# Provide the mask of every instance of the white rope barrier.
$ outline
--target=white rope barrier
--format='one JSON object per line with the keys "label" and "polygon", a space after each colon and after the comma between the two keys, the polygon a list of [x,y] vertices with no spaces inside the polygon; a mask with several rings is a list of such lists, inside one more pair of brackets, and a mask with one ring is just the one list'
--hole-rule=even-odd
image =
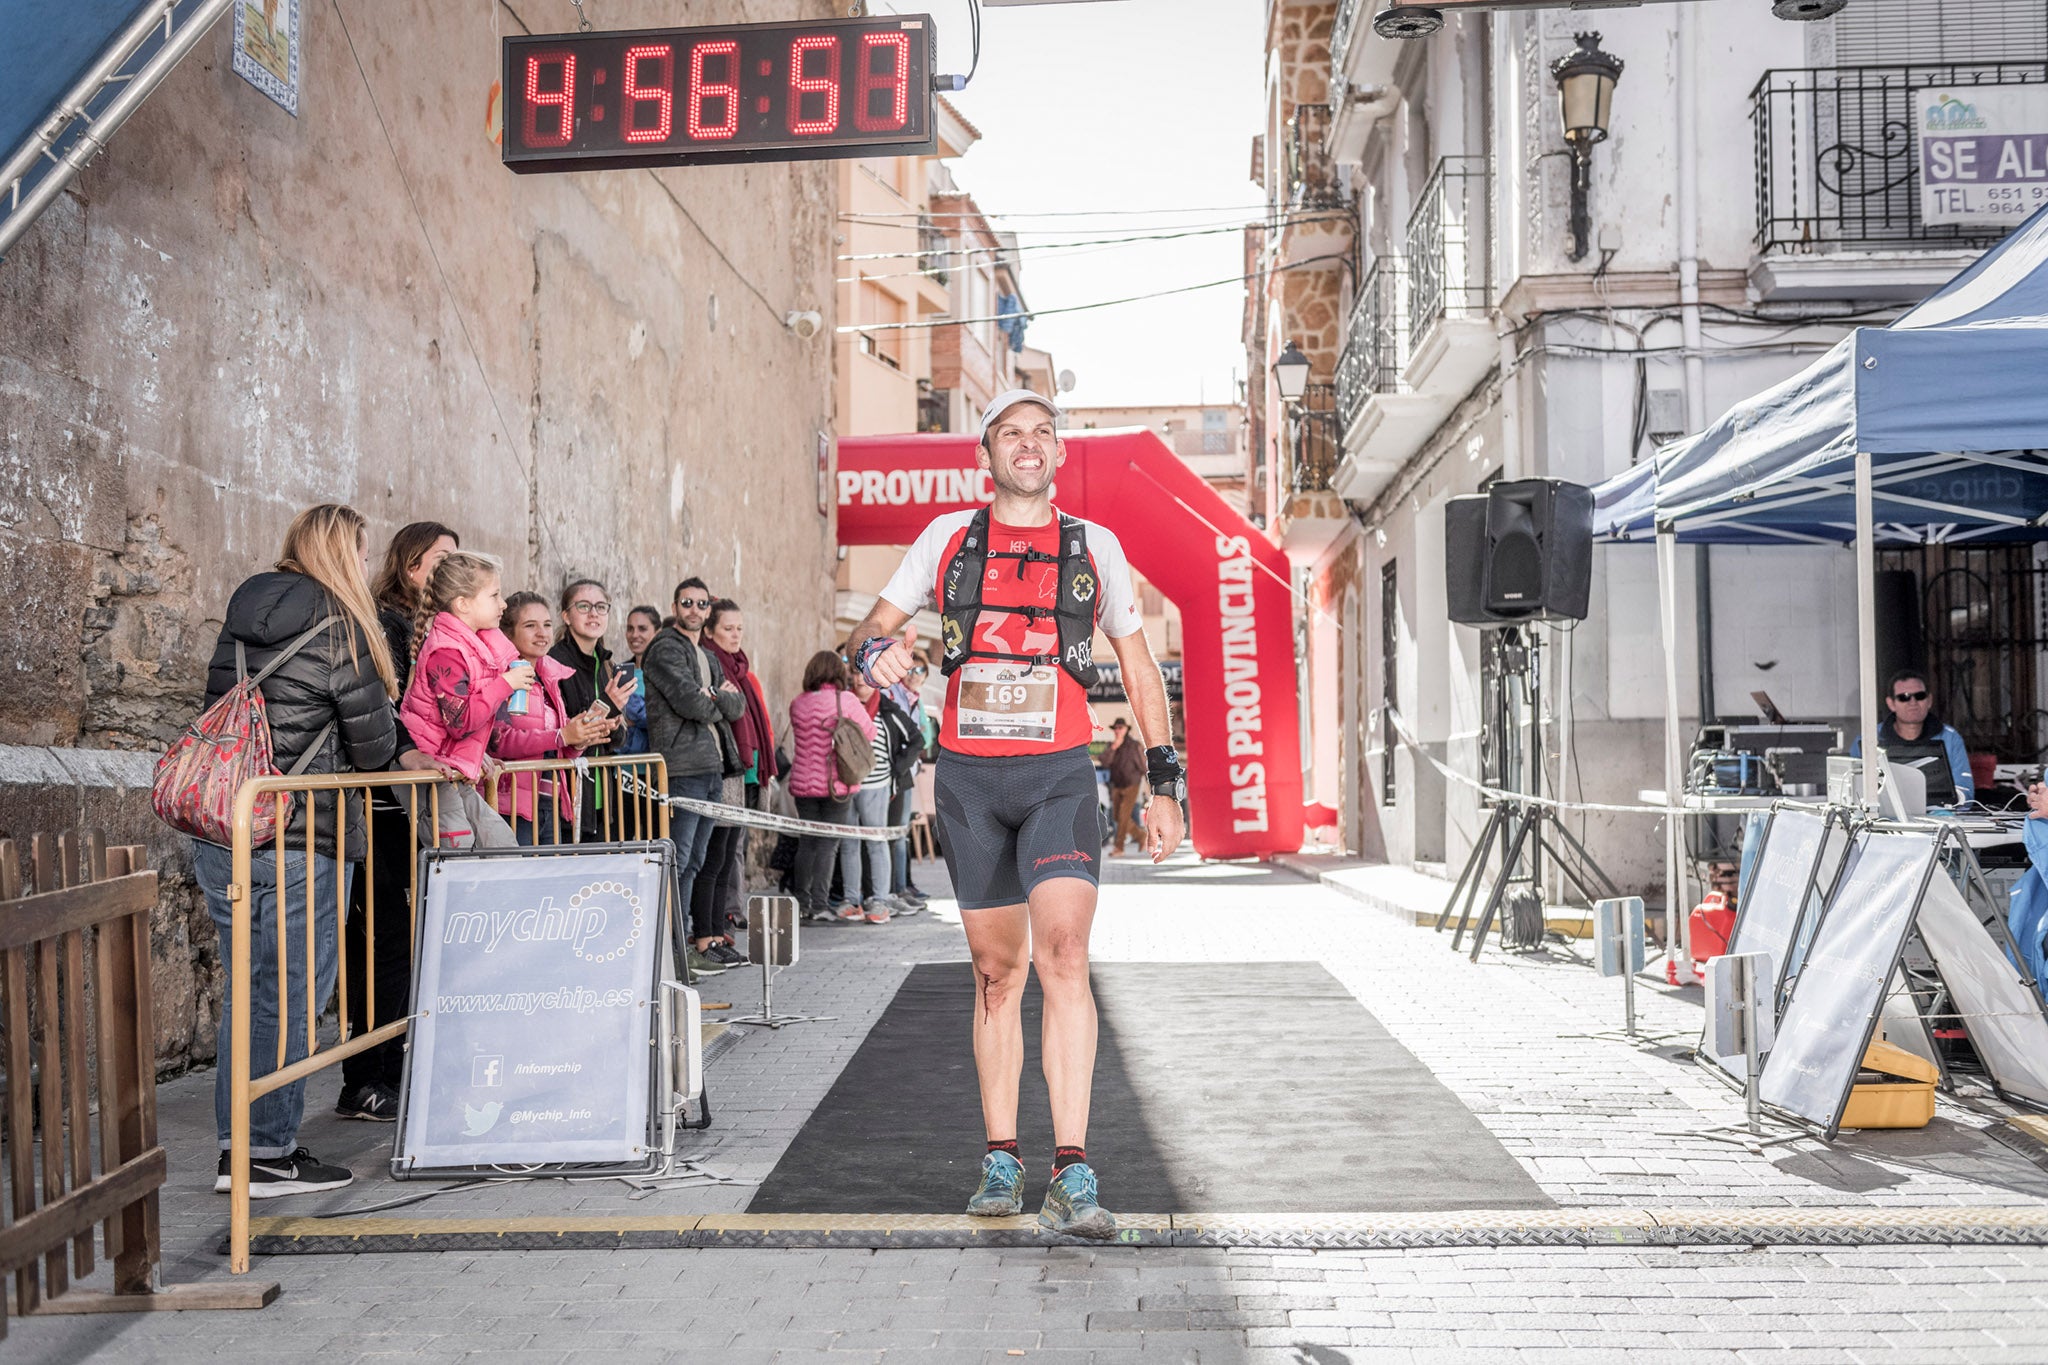
{"label": "white rope barrier", "polygon": [[1410,731],[1398,713],[1389,707],[1386,714],[1399,739],[1446,778],[1498,801],[1535,805],[1561,811],[1578,811],[1665,816],[1702,814],[1684,807],[1577,802],[1570,802],[1509,791],[1487,785],[1454,770],[1433,756]]}
{"label": "white rope barrier", "polygon": [[619,769],[620,786],[631,794],[654,800],[674,809],[710,817],[722,824],[769,830],[790,835],[891,842],[908,835],[911,825],[880,827],[856,826],[801,819],[709,801],[675,796],[657,791],[633,773]]}

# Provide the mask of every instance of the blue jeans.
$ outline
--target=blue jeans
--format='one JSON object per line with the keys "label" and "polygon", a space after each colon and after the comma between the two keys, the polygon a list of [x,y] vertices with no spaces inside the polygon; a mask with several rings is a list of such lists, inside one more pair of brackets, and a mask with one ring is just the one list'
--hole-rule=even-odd
{"label": "blue jeans", "polygon": [[[846,839],[843,845],[852,855],[853,870],[846,887],[848,900],[858,904],[863,900],[860,867],[865,859],[867,879],[872,885],[871,894],[878,897],[892,893],[889,847],[879,840]],[[885,827],[890,794],[887,786],[862,787],[855,793],[851,823],[857,826],[876,829]]]}
{"label": "blue jeans", "polygon": [[[710,838],[717,824],[714,818],[681,809],[672,809],[670,815],[670,839],[676,850],[675,904],[678,908],[671,925],[679,972],[688,940],[689,918],[697,876],[705,865]],[[717,801],[722,792],[723,778],[717,773],[671,776],[668,786],[670,795],[702,801]]]}
{"label": "blue jeans", "polygon": [[[907,833],[889,843],[891,870],[890,895],[906,890],[911,884],[909,874],[909,839]],[[908,789],[893,796],[888,806],[887,823],[889,827],[906,826],[909,821],[915,793]]]}
{"label": "blue jeans", "polygon": [[[545,792],[535,795],[533,803],[535,817],[531,820],[515,815],[513,822],[516,842],[523,847],[557,844],[556,832],[555,803],[553,796]],[[565,818],[560,825],[560,842],[567,843],[575,841],[574,829]]]}
{"label": "blue jeans", "polygon": [[[251,858],[250,1077],[252,1081],[278,1070],[279,998],[277,977],[278,915],[282,906],[288,954],[284,1021],[285,1063],[289,1065],[307,1056],[305,1031],[306,999],[305,917],[309,854],[286,852],[282,896],[277,881],[278,866],[274,850],[258,849]],[[337,886],[345,897],[352,866],[315,853],[310,858],[314,906],[313,990],[315,1013],[324,1008],[335,989],[338,960]],[[304,1107],[304,1081],[289,1084],[254,1100],[250,1114],[251,1154],[261,1159],[287,1156],[294,1150]],[[196,839],[192,844],[195,874],[218,932],[223,964],[232,962],[231,851]],[[232,992],[223,995],[218,1035],[215,1103],[218,1143],[223,1151],[230,1147]]]}

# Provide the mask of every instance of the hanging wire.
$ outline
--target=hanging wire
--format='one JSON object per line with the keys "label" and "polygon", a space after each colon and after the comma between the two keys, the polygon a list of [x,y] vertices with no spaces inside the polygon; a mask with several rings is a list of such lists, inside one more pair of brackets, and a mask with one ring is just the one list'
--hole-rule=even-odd
{"label": "hanging wire", "polygon": [[[1333,253],[1304,259],[1258,272],[1120,298],[1062,307],[1033,309],[1023,315],[1031,319],[1093,310],[1249,282],[1259,277],[1331,262],[1348,261],[1348,256],[1343,253]],[[999,323],[1018,315],[1013,313],[971,318],[940,317],[929,321],[893,323],[842,324],[835,329],[840,334],[886,331],[921,330],[995,322]]]}
{"label": "hanging wire", "polygon": [[978,68],[979,57],[981,48],[981,21],[980,0],[968,0],[972,43],[970,68],[962,83],[963,88],[971,82]]}
{"label": "hanging wire", "polygon": [[584,8],[585,0],[570,0],[578,15],[578,31],[583,32],[590,32],[594,27]]}

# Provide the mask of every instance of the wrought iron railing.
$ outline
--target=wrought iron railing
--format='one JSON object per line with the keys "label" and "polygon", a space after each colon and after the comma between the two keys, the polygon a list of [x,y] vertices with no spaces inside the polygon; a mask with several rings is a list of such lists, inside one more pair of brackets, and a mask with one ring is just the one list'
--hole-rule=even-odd
{"label": "wrought iron railing", "polygon": [[1328,383],[1308,383],[1301,401],[1290,410],[1291,488],[1297,493],[1329,491],[1340,453],[1335,410],[1335,385]]}
{"label": "wrought iron railing", "polygon": [[1410,326],[1418,337],[1439,318],[1482,312],[1487,305],[1488,236],[1487,231],[1488,160],[1485,156],[1453,156],[1440,159],[1417,201],[1406,230]]}
{"label": "wrought iron railing", "polygon": [[925,271],[937,283],[943,285],[949,282],[951,257],[948,236],[928,217],[921,217],[919,224],[919,269]]}
{"label": "wrought iron railing", "polygon": [[1331,111],[1327,104],[1300,104],[1288,121],[1287,162],[1289,206],[1294,209],[1332,209],[1345,207],[1347,203],[1338,176],[1337,166],[1326,145]]}
{"label": "wrought iron railing", "polygon": [[1348,428],[1372,394],[1397,392],[1410,338],[1407,307],[1406,262],[1401,256],[1375,258],[1365,272],[1349,318],[1336,373],[1336,408],[1341,423]]}
{"label": "wrought iron railing", "polygon": [[1366,29],[1360,22],[1368,9],[1363,0],[1340,0],[1333,24],[1329,46],[1331,61],[1330,87],[1332,105],[1336,104],[1348,84],[1344,74],[1351,44],[1355,41],[1363,41]]}
{"label": "wrought iron railing", "polygon": [[1751,92],[1758,246],[1760,251],[1843,247],[1982,246],[2003,237],[2005,229],[1983,225],[1927,224],[1921,216],[1913,92],[1926,87],[2048,83],[2048,63],[1984,62],[1767,70]]}

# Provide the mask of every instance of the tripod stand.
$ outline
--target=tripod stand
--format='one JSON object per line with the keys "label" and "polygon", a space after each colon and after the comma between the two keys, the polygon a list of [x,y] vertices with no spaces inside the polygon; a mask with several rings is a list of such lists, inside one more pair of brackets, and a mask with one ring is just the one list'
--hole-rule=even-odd
{"label": "tripod stand", "polygon": [[[1530,792],[1501,798],[1493,806],[1481,835],[1463,866],[1450,897],[1435,926],[1440,933],[1455,912],[1459,915],[1452,946],[1457,951],[1469,926],[1496,844],[1501,856],[1480,914],[1468,957],[1476,963],[1489,931],[1499,917],[1511,883],[1525,879],[1519,870],[1527,856],[1526,880],[1534,890],[1541,920],[1543,857],[1547,852],[1566,881],[1588,902],[1620,896],[1619,889],[1552,809],[1539,801],[1542,769],[1537,724],[1540,714],[1540,645],[1512,626],[1490,634],[1488,644],[1495,691],[1491,728],[1500,748],[1502,786],[1519,785],[1518,776],[1526,779]],[[1527,728],[1526,752],[1521,738]]]}

